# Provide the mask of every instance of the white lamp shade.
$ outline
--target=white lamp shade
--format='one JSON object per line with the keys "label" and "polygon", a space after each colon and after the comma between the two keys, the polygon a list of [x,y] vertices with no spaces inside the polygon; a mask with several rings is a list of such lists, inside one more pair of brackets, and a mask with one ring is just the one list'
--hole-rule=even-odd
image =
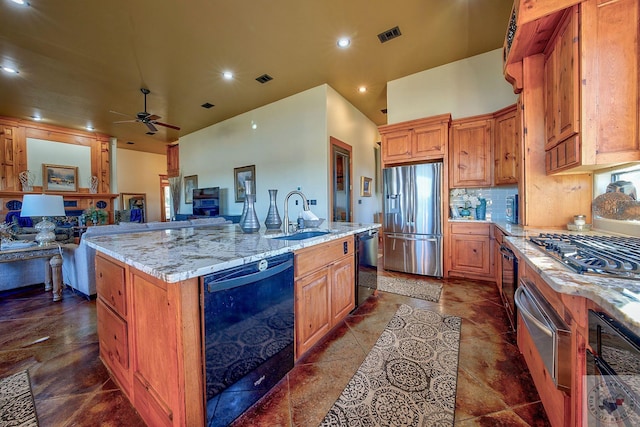
{"label": "white lamp shade", "polygon": [[35,194],[37,195],[24,195],[23,198],[22,207],[20,215],[22,217],[29,217],[40,216],[45,217],[62,216],[66,216],[64,205],[63,196],[55,195]]}

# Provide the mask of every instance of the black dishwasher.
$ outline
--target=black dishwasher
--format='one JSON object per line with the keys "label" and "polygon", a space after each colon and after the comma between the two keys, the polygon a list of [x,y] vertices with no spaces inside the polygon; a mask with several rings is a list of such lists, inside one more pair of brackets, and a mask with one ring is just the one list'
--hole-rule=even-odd
{"label": "black dishwasher", "polygon": [[203,277],[205,372],[207,410],[207,427],[226,426],[262,397],[294,366],[294,285],[293,254],[287,253],[207,275]]}
{"label": "black dishwasher", "polygon": [[379,235],[377,230],[369,230],[356,235],[356,255],[355,253],[357,270],[355,281],[355,299],[356,307],[363,303],[377,288],[378,240]]}

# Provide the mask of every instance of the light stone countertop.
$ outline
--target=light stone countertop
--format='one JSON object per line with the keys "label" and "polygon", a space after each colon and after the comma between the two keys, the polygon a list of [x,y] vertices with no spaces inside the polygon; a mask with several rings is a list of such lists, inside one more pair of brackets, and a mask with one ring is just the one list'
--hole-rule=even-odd
{"label": "light stone countertop", "polygon": [[261,228],[258,233],[246,234],[242,232],[238,224],[234,224],[180,228],[86,237],[86,243],[96,250],[168,283],[174,283],[256,261],[265,258],[379,228],[380,224],[329,222],[322,230],[331,230],[330,234],[299,241],[276,240],[272,238],[283,234],[278,231],[272,232]]}
{"label": "light stone countertop", "polygon": [[[525,229],[521,226],[508,224],[495,224],[508,234],[505,239],[527,264],[534,269],[549,286],[557,292],[569,295],[584,297],[594,302],[604,310],[637,334],[640,335],[640,280],[614,278],[610,276],[576,273],[545,253],[543,249],[528,240],[530,236],[536,236],[543,232],[549,232],[566,234],[611,235],[611,233],[595,230],[587,232],[572,232],[564,230]],[[507,230],[507,225],[511,225]]]}

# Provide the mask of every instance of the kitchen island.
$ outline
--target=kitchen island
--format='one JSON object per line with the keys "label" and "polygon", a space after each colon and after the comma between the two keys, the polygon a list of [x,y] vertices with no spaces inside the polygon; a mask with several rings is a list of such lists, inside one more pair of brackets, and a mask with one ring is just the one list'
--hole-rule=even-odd
{"label": "kitchen island", "polygon": [[[207,417],[205,406],[203,323],[201,298],[202,276],[255,262],[265,258],[292,252],[303,261],[315,247],[329,250],[318,252],[325,256],[339,250],[340,259],[348,258],[353,263],[353,242],[355,234],[378,228],[379,224],[329,223],[326,228],[329,234],[302,240],[276,240],[283,233],[264,231],[244,235],[236,224],[206,227],[173,229],[91,237],[86,243],[97,250],[96,263],[98,330],[101,357],[116,381],[147,424],[156,426],[203,426]],[[339,277],[342,288],[354,288],[354,274],[347,278],[344,272],[353,270],[338,267],[333,259],[325,258],[326,267],[340,271]],[[300,316],[296,305],[296,323]]]}

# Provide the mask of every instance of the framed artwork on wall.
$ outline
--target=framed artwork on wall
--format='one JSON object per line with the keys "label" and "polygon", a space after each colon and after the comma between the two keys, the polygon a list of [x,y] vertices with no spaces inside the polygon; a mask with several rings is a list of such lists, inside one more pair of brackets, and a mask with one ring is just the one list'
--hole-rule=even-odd
{"label": "framed artwork on wall", "polygon": [[372,193],[371,194],[372,178],[362,176],[361,179],[361,188],[360,195],[363,197],[371,197]]}
{"label": "framed artwork on wall", "polygon": [[189,176],[184,176],[184,183],[185,203],[188,204],[193,203],[193,189],[198,189],[197,175],[193,175]]}
{"label": "framed artwork on wall", "polygon": [[43,184],[43,191],[59,191],[78,192],[78,167],[74,166],[68,166],[43,164],[42,180]]}
{"label": "framed artwork on wall", "polygon": [[253,180],[253,185],[252,187],[255,193],[256,184],[255,169],[255,165],[251,165],[242,167],[234,168],[234,182],[235,198],[235,202],[244,202],[245,198],[245,180]]}

